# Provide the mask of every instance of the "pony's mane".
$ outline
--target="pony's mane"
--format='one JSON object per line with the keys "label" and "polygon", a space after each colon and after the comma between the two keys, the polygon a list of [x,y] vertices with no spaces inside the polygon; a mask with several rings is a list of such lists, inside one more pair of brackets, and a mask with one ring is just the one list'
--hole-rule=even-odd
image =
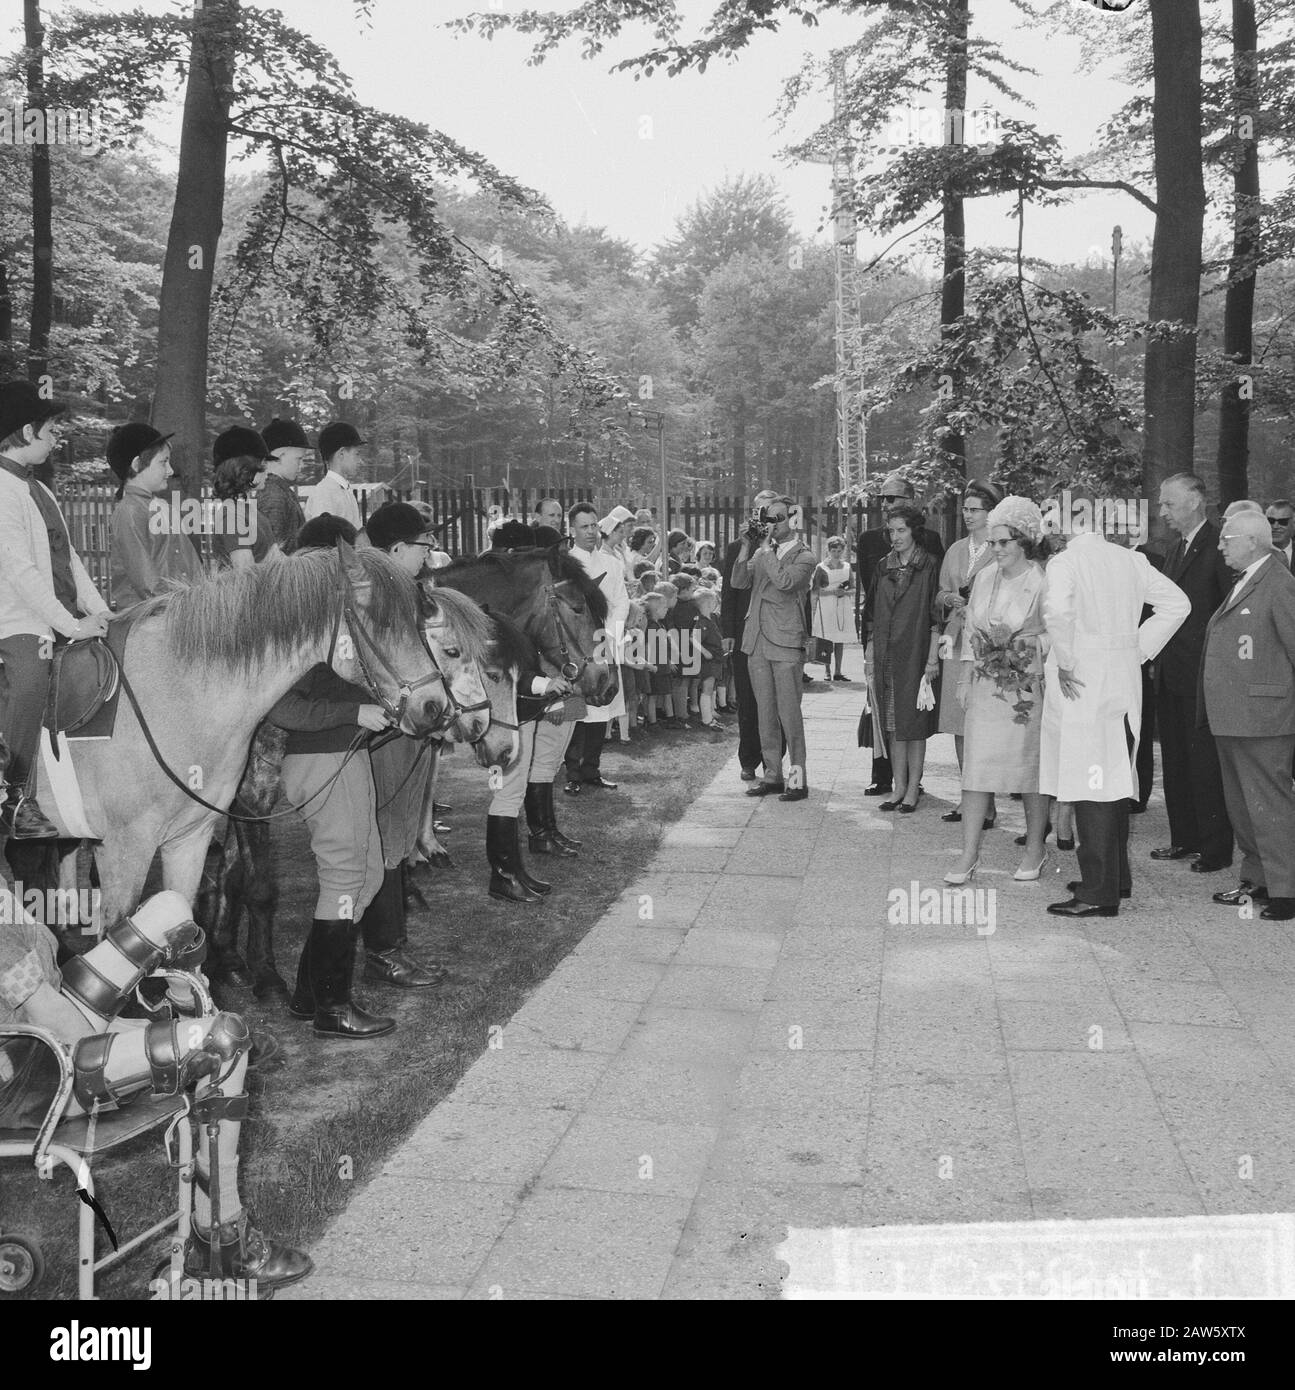
{"label": "pony's mane", "polygon": [[479,663],[488,659],[488,649],[493,638],[490,616],[473,599],[447,586],[432,589],[428,596],[440,609],[453,632],[463,655],[467,660]]}
{"label": "pony's mane", "polygon": [[[162,614],[169,650],[180,661],[246,671],[263,660],[287,658],[309,643],[327,640],[341,603],[338,553],[331,550],[307,550],[239,570],[227,571],[179,588],[141,605],[141,618]],[[379,637],[410,638],[418,626],[417,591],[414,582],[385,553],[369,548],[355,551],[355,559],[371,586],[368,605],[363,614],[366,627]]]}
{"label": "pony's mane", "polygon": [[511,619],[501,614],[492,612],[488,615],[492,626],[491,661],[519,672],[539,667],[538,648],[528,634]]}

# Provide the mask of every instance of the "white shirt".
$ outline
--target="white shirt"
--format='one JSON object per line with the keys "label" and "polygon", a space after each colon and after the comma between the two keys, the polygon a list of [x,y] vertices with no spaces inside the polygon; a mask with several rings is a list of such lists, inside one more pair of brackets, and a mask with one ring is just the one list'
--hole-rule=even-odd
{"label": "white shirt", "polygon": [[1183,536],[1184,554],[1187,552],[1197,534],[1205,523],[1205,518],[1204,518],[1187,534]]}
{"label": "white shirt", "polygon": [[1269,553],[1261,556],[1244,570],[1229,595],[1228,599],[1230,603],[1234,599],[1242,587],[1264,562],[1270,558]]}
{"label": "white shirt", "polygon": [[791,537],[786,541],[777,546],[775,552],[776,558],[780,560],[792,551],[799,543],[799,536],[793,533]]}
{"label": "white shirt", "polygon": [[312,490],[306,502],[305,513],[307,521],[327,513],[348,521],[358,530],[361,524],[359,505],[349,481],[330,468]]}

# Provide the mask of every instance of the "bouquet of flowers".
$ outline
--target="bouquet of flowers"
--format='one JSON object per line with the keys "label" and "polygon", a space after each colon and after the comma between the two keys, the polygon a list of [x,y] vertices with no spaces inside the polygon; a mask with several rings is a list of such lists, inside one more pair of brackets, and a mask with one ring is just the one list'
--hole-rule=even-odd
{"label": "bouquet of flowers", "polygon": [[1011,631],[1003,624],[995,624],[988,631],[978,630],[970,635],[976,675],[993,681],[996,687],[995,697],[1012,704],[1015,724],[1029,724],[1038,684],[1038,636],[1024,634],[1021,630]]}

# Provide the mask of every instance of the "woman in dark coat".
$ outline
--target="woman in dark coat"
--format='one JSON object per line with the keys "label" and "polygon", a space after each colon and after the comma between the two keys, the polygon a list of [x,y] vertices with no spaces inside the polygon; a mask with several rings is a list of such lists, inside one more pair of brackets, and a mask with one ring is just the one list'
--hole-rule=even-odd
{"label": "woman in dark coat", "polygon": [[[865,617],[867,626],[866,667],[876,697],[878,721],[889,745],[894,774],[894,798],[881,804],[881,810],[914,811],[918,803],[927,739],[936,732],[940,670],[938,655],[940,612],[937,604],[938,564],[919,542],[924,520],[921,510],[904,501],[886,509],[885,516],[892,549],[879,565],[869,593]],[[930,709],[919,710],[916,705],[924,675],[930,682],[935,701]]]}

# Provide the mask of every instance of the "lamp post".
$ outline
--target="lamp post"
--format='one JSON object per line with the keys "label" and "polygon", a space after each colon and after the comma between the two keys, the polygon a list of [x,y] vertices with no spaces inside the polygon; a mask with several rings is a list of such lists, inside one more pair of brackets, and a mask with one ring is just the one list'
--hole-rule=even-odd
{"label": "lamp post", "polygon": [[668,575],[668,505],[665,440],[664,431],[666,418],[663,412],[633,406],[628,409],[631,419],[636,414],[640,417],[645,431],[655,429],[658,443],[660,479],[660,565],[663,579]]}

